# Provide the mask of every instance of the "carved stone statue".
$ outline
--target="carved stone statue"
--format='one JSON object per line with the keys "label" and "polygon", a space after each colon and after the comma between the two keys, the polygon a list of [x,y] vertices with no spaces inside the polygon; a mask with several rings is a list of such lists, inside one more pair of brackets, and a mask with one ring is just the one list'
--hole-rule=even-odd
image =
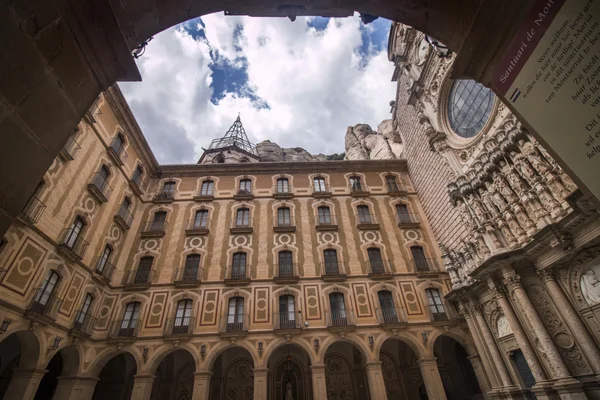
{"label": "carved stone statue", "polygon": [[480,188],[479,191],[480,195],[485,206],[492,216],[492,217],[496,217],[501,209],[494,201],[492,198],[492,194],[488,191],[483,190],[485,189]]}
{"label": "carved stone statue", "polygon": [[502,169],[509,183],[512,188],[516,193],[521,194],[525,192],[529,189],[528,185],[526,184],[516,171],[516,170],[503,161],[501,161]]}
{"label": "carved stone statue", "polygon": [[292,384],[289,380],[286,384],[286,389],[285,400],[294,400],[292,392]]}
{"label": "carved stone statue", "polygon": [[494,181],[495,189],[502,194],[509,203],[513,203],[518,201],[518,198],[506,182],[505,178],[499,173],[495,172],[494,175]]}
{"label": "carved stone statue", "polygon": [[457,201],[457,206],[456,206],[460,214],[462,220],[464,224],[472,228],[476,228],[477,227],[477,223],[476,223],[467,207],[466,203],[461,199],[461,200]]}
{"label": "carved stone statue", "polygon": [[515,164],[521,174],[527,181],[531,185],[536,182],[539,178],[530,163],[526,156],[522,154],[516,154],[514,160],[515,160]]}
{"label": "carved stone statue", "polygon": [[596,276],[594,269],[600,269],[600,266],[596,266],[589,269],[589,270],[582,274],[581,279],[581,290],[584,297],[587,301],[589,305],[592,305],[600,303],[600,282]]}
{"label": "carved stone statue", "polygon": [[512,333],[512,330],[508,322],[506,317],[503,315],[498,318],[497,322],[497,326],[498,336],[500,338],[508,335]]}
{"label": "carved stone statue", "polygon": [[473,211],[477,219],[483,224],[487,219],[487,215],[484,207],[480,200],[479,200],[475,195],[472,194],[468,195],[467,200],[469,205]]}
{"label": "carved stone statue", "polygon": [[543,176],[544,174],[552,169],[551,165],[544,159],[538,151],[533,143],[528,141],[520,140],[519,145],[521,146],[522,152],[526,155],[530,162],[532,166],[539,174]]}

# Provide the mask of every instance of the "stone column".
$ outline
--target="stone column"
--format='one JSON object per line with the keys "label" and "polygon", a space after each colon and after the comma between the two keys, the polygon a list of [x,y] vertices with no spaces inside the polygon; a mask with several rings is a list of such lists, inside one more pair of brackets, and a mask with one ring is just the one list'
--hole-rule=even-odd
{"label": "stone column", "polygon": [[253,400],[267,400],[268,370],[269,372],[268,368],[256,368],[252,371],[254,371],[254,395]]}
{"label": "stone column", "polygon": [[212,372],[206,371],[200,371],[194,373],[194,384],[192,396],[192,400],[209,400],[210,392],[210,383]]}
{"label": "stone column", "polygon": [[429,399],[443,400],[447,400],[445,392],[438,368],[435,356],[434,358],[425,359],[421,359],[417,361],[420,368],[425,387]]}
{"label": "stone column", "polygon": [[475,355],[469,356],[467,358],[472,366],[478,381],[481,390],[484,396],[490,391],[491,391],[491,387],[487,378],[483,364],[481,359],[479,355]]}
{"label": "stone column", "polygon": [[58,377],[58,383],[53,398],[55,400],[91,400],[97,383],[100,379],[93,377],[80,377],[77,376],[73,377]]}
{"label": "stone column", "polygon": [[580,318],[577,312],[568,299],[556,280],[554,270],[546,269],[538,272],[544,283],[547,290],[573,335],[579,344],[582,351],[597,375],[600,373],[600,352],[594,340],[590,334],[588,329]]}
{"label": "stone column", "polygon": [[326,366],[323,364],[313,364],[310,368],[312,377],[313,395],[313,400],[327,400],[326,378],[325,371]]}
{"label": "stone column", "polygon": [[382,361],[372,361],[365,364],[365,369],[369,386],[370,398],[377,400],[387,400],[387,395],[383,376],[382,367]]}
{"label": "stone column", "polygon": [[[485,348],[480,339],[479,333],[468,309],[463,303],[461,306],[461,315],[464,317],[476,347],[478,354],[478,359],[482,366],[482,376],[480,379],[479,373],[477,376],[481,390],[487,392],[494,389],[492,388],[499,386],[495,373],[485,350]],[[477,369],[474,370],[477,374]]]}
{"label": "stone column", "polygon": [[9,385],[5,393],[4,400],[32,400],[34,397],[41,381],[47,370],[42,369],[26,370],[17,370],[14,373]]}
{"label": "stone column", "polygon": [[131,400],[149,400],[151,395],[152,389],[154,383],[155,377],[154,375],[135,375],[134,377],[133,392],[132,390]]}

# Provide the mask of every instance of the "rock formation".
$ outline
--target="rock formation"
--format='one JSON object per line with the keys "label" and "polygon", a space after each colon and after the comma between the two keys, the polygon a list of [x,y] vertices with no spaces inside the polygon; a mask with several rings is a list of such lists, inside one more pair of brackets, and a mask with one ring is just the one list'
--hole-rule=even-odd
{"label": "rock formation", "polygon": [[348,127],[345,139],[345,159],[352,160],[383,159],[396,159],[402,157],[403,147],[400,135],[393,127],[392,120],[385,120],[378,125],[377,131],[373,131],[369,125],[365,124],[358,124],[353,127]]}
{"label": "rock formation", "polygon": [[256,145],[256,150],[262,162],[291,161],[326,161],[327,159],[325,155],[321,154],[313,155],[304,149],[299,147],[291,148],[282,148],[277,144],[266,140]]}

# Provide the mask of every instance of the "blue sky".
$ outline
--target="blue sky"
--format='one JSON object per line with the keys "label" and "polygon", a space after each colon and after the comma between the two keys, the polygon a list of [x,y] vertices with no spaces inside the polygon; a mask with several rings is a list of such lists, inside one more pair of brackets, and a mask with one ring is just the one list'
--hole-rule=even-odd
{"label": "blue sky", "polygon": [[395,86],[390,80],[393,68],[386,55],[389,20],[379,19],[368,25],[363,25],[358,16],[340,19],[299,17],[293,22],[286,18],[259,18],[230,16],[216,13],[191,20],[162,32],[149,44],[146,52],[137,62],[143,79],[142,83],[120,83],[121,88],[160,163],[194,163],[213,138],[223,135],[239,114],[251,141],[258,142],[267,139],[286,147],[302,147],[313,153],[338,153],[344,151],[344,137],[347,127],[360,123],[369,123],[374,129],[383,119],[390,118],[388,102],[394,98]]}

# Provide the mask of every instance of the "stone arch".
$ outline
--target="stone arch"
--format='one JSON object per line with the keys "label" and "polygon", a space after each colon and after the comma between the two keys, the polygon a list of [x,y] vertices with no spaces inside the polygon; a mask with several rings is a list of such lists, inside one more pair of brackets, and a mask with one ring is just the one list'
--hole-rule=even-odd
{"label": "stone arch", "polygon": [[394,340],[402,342],[408,346],[414,353],[419,360],[429,354],[428,349],[422,342],[420,342],[413,336],[407,332],[402,330],[399,330],[391,333],[387,331],[380,335],[375,338],[375,342],[373,348],[373,352],[377,357],[380,353],[385,342],[389,340]]}
{"label": "stone arch", "polygon": [[59,381],[60,377],[69,377],[78,376],[81,369],[81,361],[80,353],[76,346],[69,345],[57,350],[50,352],[45,359],[43,368],[47,371],[42,378],[37,389],[36,398],[40,395],[45,396],[52,396],[52,398],[62,398],[63,393],[56,393],[59,389]]}
{"label": "stone arch", "polygon": [[198,348],[189,343],[181,343],[177,346],[167,343],[152,351],[152,355],[147,360],[144,368],[139,372],[141,373],[154,374],[160,363],[169,355],[179,351],[186,351],[193,359],[195,364],[196,370],[198,370],[201,362],[201,357]]}
{"label": "stone arch", "polygon": [[134,377],[141,369],[141,358],[138,349],[131,346],[126,349],[109,349],[99,355],[90,368],[90,376],[99,379],[96,384],[94,392],[94,398],[109,398],[113,397],[120,398],[129,398],[133,391],[134,381]]}
{"label": "stone arch", "polygon": [[210,347],[207,346],[207,354],[203,363],[203,369],[212,370],[216,359],[221,355],[228,350],[238,347],[243,349],[248,352],[251,357],[252,361],[255,366],[259,365],[260,357],[258,354],[256,349],[246,340],[236,341],[233,343],[223,342],[219,342],[215,345]]}
{"label": "stone arch", "polygon": [[434,355],[434,347],[437,340],[443,336],[446,336],[454,340],[463,347],[469,356],[477,355],[477,350],[474,343],[472,338],[467,334],[458,328],[454,327],[453,328],[441,330],[442,329],[434,329],[430,334],[428,340],[427,349]]}
{"label": "stone arch", "polygon": [[86,370],[87,376],[94,377],[98,377],[101,371],[106,365],[110,361],[115,357],[125,353],[133,357],[137,371],[141,371],[144,364],[142,355],[140,353],[139,349],[131,345],[120,349],[115,347],[105,349],[98,353],[95,359],[91,362]]}
{"label": "stone arch", "polygon": [[14,330],[8,330],[0,342],[0,346],[7,343],[11,346],[18,342],[21,355],[26,357],[21,357],[18,364],[19,368],[28,369],[36,369],[42,361],[42,353],[45,349],[44,341],[33,332],[28,329],[24,326],[15,326]]}
{"label": "stone arch", "polygon": [[[558,270],[558,274],[557,281],[562,285],[565,292],[571,297],[572,301],[580,311],[591,307],[589,296],[584,293],[586,289],[581,287],[584,279],[584,274],[591,270],[594,265],[600,265],[600,245],[596,245],[584,249],[576,253],[563,268]],[[600,321],[597,327],[593,328],[600,328]],[[599,278],[600,275],[593,274]],[[595,318],[600,318],[599,316]]]}
{"label": "stone arch", "polygon": [[262,368],[269,368],[268,383],[268,392],[267,399],[275,400],[284,399],[288,384],[294,400],[303,400],[312,398],[312,385],[310,373],[310,368],[313,363],[311,351],[307,351],[300,342],[296,343],[289,341],[282,341],[284,342],[271,347],[268,355],[264,355]]}
{"label": "stone arch", "polygon": [[373,352],[369,349],[368,349],[366,344],[362,338],[353,333],[349,333],[341,337],[330,336],[320,342],[320,347],[318,357],[318,363],[320,364],[324,363],[327,351],[333,344],[342,342],[350,344],[357,348],[366,362],[373,360]]}
{"label": "stone arch", "polygon": [[468,358],[469,355],[474,355],[475,353],[470,354],[465,346],[466,344],[462,337],[453,333],[444,332],[436,337],[435,340],[431,340],[432,344],[431,348],[433,356],[436,358],[444,388],[449,398],[470,398],[482,392],[477,376]]}
{"label": "stone arch", "polygon": [[306,342],[305,340],[301,339],[295,340],[293,339],[289,341],[284,338],[277,338],[269,343],[265,349],[265,351],[261,358],[261,364],[257,366],[263,368],[267,366],[269,358],[272,356],[275,351],[287,345],[293,346],[303,351],[310,357],[311,363],[316,362],[318,357],[313,347]]}
{"label": "stone arch", "polygon": [[431,356],[427,355],[424,347],[406,332],[402,331],[396,335],[392,336],[387,333],[378,337],[375,345],[377,361],[382,361],[382,366],[383,382],[389,399],[395,400],[408,398],[413,399],[420,398],[419,393],[419,387],[423,385],[424,381],[418,362],[422,357],[431,358]]}

